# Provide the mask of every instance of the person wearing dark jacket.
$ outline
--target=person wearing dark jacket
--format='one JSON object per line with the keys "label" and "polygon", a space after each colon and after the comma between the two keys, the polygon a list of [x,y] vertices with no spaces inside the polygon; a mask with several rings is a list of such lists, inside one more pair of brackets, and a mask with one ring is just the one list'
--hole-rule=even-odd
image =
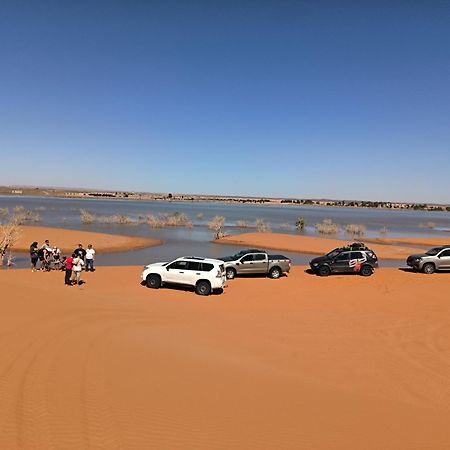
{"label": "person wearing dark jacket", "polygon": [[36,270],[36,265],[39,258],[38,252],[39,252],[38,246],[38,242],[34,241],[30,246],[29,252],[30,250],[31,266],[32,272],[35,272]]}
{"label": "person wearing dark jacket", "polygon": [[75,257],[79,257],[84,261],[86,254],[86,250],[84,249],[82,243],[78,244],[78,248],[75,249],[73,253],[75,254]]}

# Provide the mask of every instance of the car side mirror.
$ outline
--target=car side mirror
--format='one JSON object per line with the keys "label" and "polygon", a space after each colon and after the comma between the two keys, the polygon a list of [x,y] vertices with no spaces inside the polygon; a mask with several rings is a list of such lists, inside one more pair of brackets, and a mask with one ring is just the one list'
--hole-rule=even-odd
{"label": "car side mirror", "polygon": [[169,271],[169,267],[167,266],[166,265],[166,270]]}

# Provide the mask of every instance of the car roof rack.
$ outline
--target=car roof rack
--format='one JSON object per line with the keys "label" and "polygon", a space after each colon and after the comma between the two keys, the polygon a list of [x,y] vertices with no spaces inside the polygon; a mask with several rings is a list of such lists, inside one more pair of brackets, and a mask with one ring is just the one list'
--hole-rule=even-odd
{"label": "car roof rack", "polygon": [[191,256],[184,256],[180,258],[183,259],[187,259],[200,260],[204,260],[207,259],[203,257]]}

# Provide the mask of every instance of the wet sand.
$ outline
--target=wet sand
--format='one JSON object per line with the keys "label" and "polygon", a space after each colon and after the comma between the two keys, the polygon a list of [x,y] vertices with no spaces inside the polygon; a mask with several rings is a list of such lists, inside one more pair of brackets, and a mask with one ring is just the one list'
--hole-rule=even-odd
{"label": "wet sand", "polygon": [[19,241],[14,245],[13,250],[17,252],[28,252],[30,246],[33,241],[37,241],[40,247],[47,238],[50,242],[51,246],[55,245],[59,247],[63,253],[67,253],[72,252],[81,242],[86,249],[89,243],[92,243],[97,252],[106,253],[133,250],[160,245],[161,241],[154,239],[149,239],[119,235],[83,231],[44,227],[23,226]]}
{"label": "wet sand", "polygon": [[[270,249],[283,251],[296,252],[319,255],[326,254],[335,248],[344,246],[358,239],[341,240],[307,236],[291,235],[279,233],[245,233],[243,234],[227,236],[219,240],[213,242],[220,244],[240,245],[252,248]],[[395,245],[388,242],[376,244],[371,244],[370,247],[377,255],[379,259],[392,260],[403,260],[413,253],[419,253],[423,252],[423,247],[421,248],[422,239],[418,239],[416,248],[409,245],[413,240],[404,241],[403,245]],[[366,242],[374,242],[367,239]],[[428,247],[428,244],[424,247]]]}
{"label": "wet sand", "polygon": [[450,300],[447,296],[450,274],[425,275],[380,268],[373,277],[348,276],[318,277],[304,273],[304,268],[295,267],[289,276],[281,279],[243,278],[231,281],[224,294],[203,298],[189,291],[169,289],[149,290],[139,284],[140,267],[101,267],[94,273],[82,274],[88,283],[80,287],[63,286],[63,272],[33,273],[28,270],[0,270],[0,449],[36,449],[243,449],[388,450],[411,449],[443,450],[450,447]]}

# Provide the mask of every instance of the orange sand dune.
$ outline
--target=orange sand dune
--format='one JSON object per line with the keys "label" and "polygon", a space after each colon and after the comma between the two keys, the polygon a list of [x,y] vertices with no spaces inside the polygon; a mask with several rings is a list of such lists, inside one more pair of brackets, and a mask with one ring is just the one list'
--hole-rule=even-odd
{"label": "orange sand dune", "polygon": [[72,252],[81,242],[86,248],[89,243],[92,243],[95,249],[103,253],[137,249],[159,245],[162,243],[158,240],[118,235],[54,228],[27,226],[23,226],[19,241],[14,246],[14,251],[23,252],[28,251],[30,244],[34,241],[38,241],[39,245],[43,244],[44,240],[48,239],[51,245],[57,245],[63,253]]}
{"label": "orange sand dune", "polygon": [[[240,245],[250,247],[272,249],[321,255],[327,253],[337,247],[341,247],[352,241],[349,240],[345,241],[341,240],[316,237],[292,235],[277,233],[246,233],[238,235],[228,236],[214,242],[222,244]],[[420,248],[405,247],[394,245],[388,245],[374,244],[369,247],[377,254],[379,259],[395,260],[404,259],[409,255],[424,251]]]}
{"label": "orange sand dune", "polygon": [[202,298],[189,291],[169,289],[153,291],[139,285],[139,267],[100,268],[94,273],[83,274],[88,283],[80,287],[64,287],[61,273],[33,273],[27,270],[0,271],[0,449],[194,449],[198,450],[239,449],[391,450],[412,449],[442,450],[450,448],[450,299],[447,294],[450,274],[423,275],[382,268],[371,277],[335,276],[324,279],[307,274],[299,266],[283,279],[248,278],[232,280],[223,295]]}

